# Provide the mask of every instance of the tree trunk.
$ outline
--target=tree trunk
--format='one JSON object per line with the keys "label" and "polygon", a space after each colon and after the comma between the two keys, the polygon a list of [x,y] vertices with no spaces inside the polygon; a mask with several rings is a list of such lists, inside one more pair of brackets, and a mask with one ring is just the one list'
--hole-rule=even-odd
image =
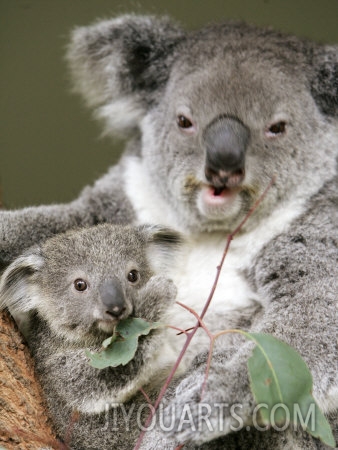
{"label": "tree trunk", "polygon": [[34,369],[34,364],[24,339],[10,315],[6,312],[0,312],[0,449],[12,450],[35,450],[48,447],[54,449],[66,448],[56,440],[52,430],[41,388],[35,376]]}

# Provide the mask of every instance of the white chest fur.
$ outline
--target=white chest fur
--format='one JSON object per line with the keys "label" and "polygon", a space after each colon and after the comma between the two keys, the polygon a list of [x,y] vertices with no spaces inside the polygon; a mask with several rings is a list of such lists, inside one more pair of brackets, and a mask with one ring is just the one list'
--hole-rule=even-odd
{"label": "white chest fur", "polygon": [[[286,230],[293,219],[303,211],[304,201],[296,198],[279,206],[261,224],[251,231],[243,235],[235,237],[231,244],[218,284],[208,315],[211,319],[212,312],[219,313],[245,308],[254,300],[258,300],[250,288],[244,276],[244,270],[250,268],[254,258],[267,242],[280,233]],[[216,275],[216,268],[220,262],[226,242],[227,236],[218,231],[217,233],[202,233],[196,236],[188,236],[189,241],[182,250],[170,276],[178,287],[178,300],[200,312],[208,297]],[[141,159],[134,157],[130,157],[125,167],[126,193],[132,201],[137,217],[137,223],[141,224],[145,223],[166,225],[180,230],[181,225],[176,215],[153,186]],[[181,318],[181,313],[178,313],[177,323]]]}
{"label": "white chest fur", "polygon": [[[204,321],[212,332],[222,329],[231,319],[232,315],[237,314],[257,301],[265,304],[266,299],[259,299],[250,286],[244,275],[245,269],[249,269],[252,265],[255,257],[265,244],[270,241],[273,237],[286,230],[293,219],[303,211],[303,202],[295,198],[279,207],[257,227],[253,230],[241,236],[236,236],[232,242],[222,270],[215,293]],[[178,289],[177,300],[193,309],[200,314],[208,298],[216,276],[216,269],[220,262],[226,243],[227,236],[221,233],[203,233],[196,236],[190,236],[168,276],[172,278]],[[175,211],[171,211],[167,204],[153,187],[140,159],[131,157],[126,166],[126,192],[135,207],[138,224],[146,223],[166,225],[180,230],[180,224]],[[196,324],[196,319],[187,311],[179,305],[175,305],[167,316],[168,324],[186,329]],[[194,345],[195,350],[201,351],[208,348],[208,339],[205,333],[199,333]],[[183,341],[172,334],[170,341],[174,348],[181,348]]]}
{"label": "white chest fur", "polygon": [[[227,237],[221,234],[210,236],[206,234],[191,240],[186,245],[179,257],[174,269],[170,274],[178,289],[178,300],[188,306],[194,309],[197,313],[201,313],[211,291],[226,243]],[[257,300],[256,296],[252,291],[244,277],[242,272],[248,264],[247,257],[240,255],[238,251],[230,249],[220,274],[216,290],[213,296],[211,306],[205,320],[215,331],[220,320],[216,318],[220,313],[225,314],[235,309],[241,309],[247,307],[253,300]]]}
{"label": "white chest fur", "polygon": [[[175,264],[174,269],[168,274],[173,280],[178,290],[177,301],[193,309],[196,313],[201,314],[212,289],[226,243],[226,236],[219,234],[215,236],[200,236],[199,239],[190,241],[184,248]],[[220,274],[219,280],[208,310],[203,320],[210,331],[214,333],[226,329],[236,327],[236,321],[245,309],[253,305],[259,299],[245,278],[243,271],[249,263],[248,258],[242,255],[240,249],[235,247],[228,254]],[[176,331],[168,329],[167,348],[161,354],[158,361],[159,367],[171,366],[174,362],[184,343],[185,335],[177,336]],[[188,329],[196,325],[196,319],[192,314],[179,304],[175,304],[168,312],[166,319],[167,324],[183,329]],[[193,340],[183,361],[181,370],[185,370],[192,359],[199,352],[208,350],[210,341],[204,330],[199,329]]]}

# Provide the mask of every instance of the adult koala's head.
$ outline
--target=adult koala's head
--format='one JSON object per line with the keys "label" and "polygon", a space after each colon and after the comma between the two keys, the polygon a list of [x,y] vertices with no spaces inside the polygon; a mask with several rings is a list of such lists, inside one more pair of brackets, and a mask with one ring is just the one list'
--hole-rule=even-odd
{"label": "adult koala's head", "polygon": [[90,27],[76,29],[67,55],[75,80],[76,87],[85,97],[89,105],[95,107],[99,116],[105,119],[108,131],[141,130],[141,155],[153,188],[160,192],[164,201],[177,217],[176,225],[195,230],[221,229],[227,231],[232,230],[240,221],[267,185],[272,177],[276,175],[276,183],[254,216],[259,221],[281,203],[291,199],[304,201],[334,175],[338,141],[337,119],[338,107],[337,65],[338,61],[338,47],[320,45],[274,32],[236,23],[213,25],[195,32],[185,32],[168,20],[130,15],[98,23]]}

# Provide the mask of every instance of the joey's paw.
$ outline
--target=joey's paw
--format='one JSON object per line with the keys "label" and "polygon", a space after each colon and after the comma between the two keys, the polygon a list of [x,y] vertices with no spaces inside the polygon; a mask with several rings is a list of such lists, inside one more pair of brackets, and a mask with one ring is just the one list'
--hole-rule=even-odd
{"label": "joey's paw", "polygon": [[161,275],[156,275],[152,277],[151,277],[148,283],[148,287],[152,289],[154,289],[159,293],[165,295],[169,298],[175,298],[177,294],[177,289],[173,281]]}
{"label": "joey's paw", "polygon": [[135,307],[134,312],[136,317],[140,317],[148,321],[163,322],[165,313],[172,304],[174,304],[177,292],[177,289],[173,282],[165,277],[156,275],[150,278],[146,284],[135,294],[136,298],[134,302]]}
{"label": "joey's paw", "polygon": [[167,303],[174,303],[177,293],[177,289],[173,281],[161,275],[156,275],[151,277],[144,287],[140,291],[140,296],[143,298],[147,297],[161,301]]}

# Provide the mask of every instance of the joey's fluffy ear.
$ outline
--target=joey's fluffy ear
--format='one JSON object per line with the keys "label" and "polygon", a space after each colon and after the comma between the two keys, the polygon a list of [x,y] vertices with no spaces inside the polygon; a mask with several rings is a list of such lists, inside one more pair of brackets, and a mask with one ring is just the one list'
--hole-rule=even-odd
{"label": "joey's fluffy ear", "polygon": [[332,46],[328,45],[326,46],[320,46],[313,52],[312,59],[313,72],[311,82],[311,92],[316,102],[323,113],[332,116],[338,116],[338,45]]}
{"label": "joey's fluffy ear", "polygon": [[13,313],[28,312],[28,311],[36,308],[37,302],[37,290],[36,286],[33,282],[36,278],[43,264],[43,259],[38,248],[33,248],[24,254],[16,259],[9,265],[0,278],[0,310],[7,308]]}
{"label": "joey's fluffy ear", "polygon": [[126,15],[110,20],[102,21],[88,27],[81,27],[74,30],[67,54],[68,60],[75,84],[75,90],[82,94],[89,105],[97,108],[97,116],[106,120],[108,131],[120,131],[137,126],[149,106],[161,97],[159,92],[167,80],[176,45],[184,38],[183,32],[175,25],[166,18],[161,19],[148,16],[140,16]]}
{"label": "joey's fluffy ear", "polygon": [[170,268],[174,266],[176,256],[182,247],[184,242],[184,238],[182,234],[170,228],[162,226],[151,226],[146,225],[141,227],[141,231],[146,233],[148,257],[151,264],[157,273],[159,270],[170,271]]}

